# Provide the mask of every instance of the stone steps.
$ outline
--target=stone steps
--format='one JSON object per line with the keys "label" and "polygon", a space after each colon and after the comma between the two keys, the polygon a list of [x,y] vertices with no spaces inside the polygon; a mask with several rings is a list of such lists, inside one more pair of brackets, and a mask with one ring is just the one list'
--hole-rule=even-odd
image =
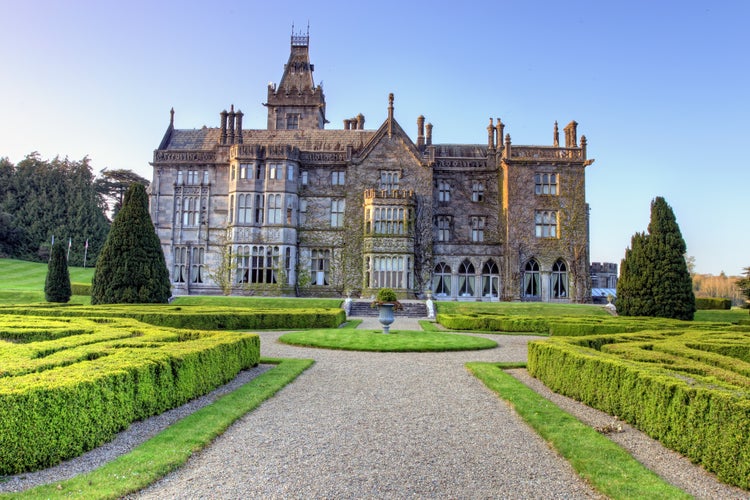
{"label": "stone steps", "polygon": [[[428,312],[425,303],[420,301],[402,301],[403,309],[399,311],[394,312],[394,317],[407,317],[424,319],[428,317]],[[348,317],[377,317],[379,313],[377,308],[371,307],[371,301],[357,300],[353,300],[351,304]]]}

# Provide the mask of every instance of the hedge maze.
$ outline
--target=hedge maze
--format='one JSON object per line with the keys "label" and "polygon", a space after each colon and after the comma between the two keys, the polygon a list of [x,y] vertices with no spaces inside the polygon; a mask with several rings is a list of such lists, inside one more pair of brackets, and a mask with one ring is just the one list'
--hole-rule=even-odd
{"label": "hedge maze", "polygon": [[[208,392],[235,377],[239,371],[257,365],[260,358],[260,341],[257,335],[234,332],[205,331],[154,326],[133,319],[112,316],[82,317],[20,315],[0,312],[0,475],[14,474],[46,467],[79,455],[110,440],[132,422],[166,411]],[[75,311],[74,307],[47,308],[47,311]],[[107,312],[102,308],[97,308],[99,313]]]}
{"label": "hedge maze", "polygon": [[553,390],[623,419],[714,473],[723,481],[746,489],[750,488],[750,334],[745,327],[728,327],[720,329],[710,324],[691,323],[691,328],[653,330],[634,333],[571,337],[555,337],[529,343],[528,371]]}

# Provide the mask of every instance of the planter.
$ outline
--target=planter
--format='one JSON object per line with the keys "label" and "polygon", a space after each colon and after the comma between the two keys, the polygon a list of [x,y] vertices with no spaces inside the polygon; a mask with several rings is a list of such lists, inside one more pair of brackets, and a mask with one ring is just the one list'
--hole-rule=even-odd
{"label": "planter", "polygon": [[379,310],[379,315],[378,319],[383,326],[383,333],[388,335],[390,327],[394,320],[394,304],[382,304],[378,306]]}

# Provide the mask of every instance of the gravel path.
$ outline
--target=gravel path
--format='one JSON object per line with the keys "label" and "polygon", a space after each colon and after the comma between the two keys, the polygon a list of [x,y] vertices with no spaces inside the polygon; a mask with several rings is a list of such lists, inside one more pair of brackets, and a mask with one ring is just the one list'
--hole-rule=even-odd
{"label": "gravel path", "polygon": [[464,362],[525,360],[528,337],[494,337],[501,345],[494,350],[454,353],[367,353],[298,348],[276,343],[276,333],[261,333],[263,356],[315,358],[316,362],[299,379],[231,427],[208,448],[192,457],[186,465],[140,493],[139,498],[495,498],[597,498],[597,494],[576,475],[568,463],[557,455],[498,398],[465,370]]}

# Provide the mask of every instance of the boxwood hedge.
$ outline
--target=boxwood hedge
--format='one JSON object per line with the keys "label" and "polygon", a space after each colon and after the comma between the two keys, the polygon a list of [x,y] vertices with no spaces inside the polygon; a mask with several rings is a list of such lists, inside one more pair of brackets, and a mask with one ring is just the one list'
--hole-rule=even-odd
{"label": "boxwood hedge", "polygon": [[688,331],[682,330],[646,331],[634,334],[606,335],[569,338],[560,337],[530,342],[528,356],[528,371],[553,390],[623,419],[714,473],[723,481],[744,488],[750,488],[750,347],[750,334],[746,332],[699,330]]}
{"label": "boxwood hedge", "polygon": [[50,466],[107,442],[132,422],[178,406],[234,378],[240,370],[258,365],[260,352],[260,341],[257,335],[229,332],[182,330],[147,325],[131,319],[111,318],[48,318],[0,315],[0,341],[0,357],[0,475],[14,474]]}

